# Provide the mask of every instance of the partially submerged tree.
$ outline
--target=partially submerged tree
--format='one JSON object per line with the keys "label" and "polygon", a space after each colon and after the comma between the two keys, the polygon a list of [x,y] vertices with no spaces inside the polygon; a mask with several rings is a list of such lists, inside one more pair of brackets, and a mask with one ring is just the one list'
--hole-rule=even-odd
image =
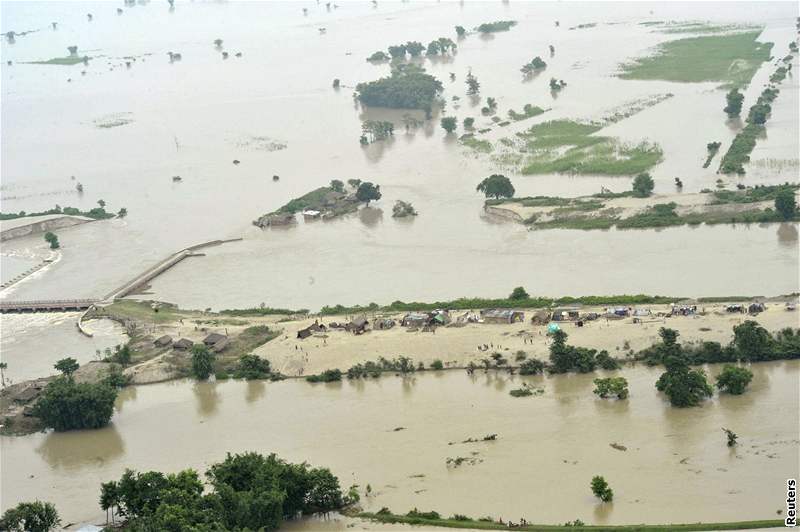
{"label": "partially submerged tree", "polygon": [[468,88],[466,93],[469,95],[478,95],[480,88],[480,84],[475,76],[470,71],[467,75],[465,82]]}
{"label": "partially submerged tree", "polygon": [[442,118],[440,123],[442,128],[448,133],[452,133],[456,130],[457,126],[457,121],[456,117],[449,116]]}
{"label": "partially submerged tree", "polygon": [[594,476],[591,481],[590,485],[593,494],[604,502],[609,502],[613,500],[613,491],[608,484],[604,477],[600,476]]}
{"label": "partially submerged tree", "polygon": [[44,234],[44,240],[50,245],[50,249],[56,249],[60,248],[60,244],[57,235],[49,231]]}
{"label": "partially submerged tree", "polygon": [[727,93],[726,98],[727,104],[723,111],[731,118],[739,116],[741,111],[744,99],[744,95],[740,93],[738,89],[736,87]]}
{"label": "partially submerged tree", "polygon": [[615,395],[618,399],[626,399],[629,394],[627,380],[623,377],[612,377],[610,378],[602,378],[594,379],[595,388],[593,393],[604,399]]}
{"label": "partially submerged tree", "polygon": [[96,383],[76,383],[73,379],[63,376],[57,378],[46,386],[33,408],[33,416],[40,418],[45,427],[61,431],[99,428],[107,425],[113,414],[115,400],[117,396],[117,389],[106,382]]}
{"label": "partially submerged tree", "polygon": [[382,196],[380,189],[380,185],[375,185],[370,182],[363,182],[358,185],[356,192],[356,198],[362,202],[366,202],[368,206],[371,200],[379,200]]}
{"label": "partially submerged tree", "polygon": [[663,343],[657,347],[666,370],[660,377],[656,383],[656,388],[660,391],[665,393],[673,406],[682,407],[697,406],[700,402],[713,394],[713,390],[706,379],[705,373],[701,370],[690,370],[686,355],[677,341],[678,334],[675,330],[662,327],[659,332]]}
{"label": "partially submerged tree", "polygon": [[77,56],[78,46],[74,45],[71,46],[68,46],[67,48],[69,52],[70,56]]}
{"label": "partially submerged tree", "polygon": [[731,394],[736,395],[743,394],[753,377],[753,373],[749,369],[742,367],[726,364],[723,368],[722,372],[716,377],[716,385],[721,391],[725,391]]}
{"label": "partially submerged tree", "polygon": [[455,25],[455,30],[458,37],[464,37],[466,34],[466,30],[463,26],[457,25],[456,27]]}
{"label": "partially submerged tree", "polygon": [[482,181],[477,185],[476,190],[480,192],[484,193],[485,197],[498,199],[502,197],[510,198],[514,196],[515,190],[511,182],[506,176],[499,174],[493,174]]}

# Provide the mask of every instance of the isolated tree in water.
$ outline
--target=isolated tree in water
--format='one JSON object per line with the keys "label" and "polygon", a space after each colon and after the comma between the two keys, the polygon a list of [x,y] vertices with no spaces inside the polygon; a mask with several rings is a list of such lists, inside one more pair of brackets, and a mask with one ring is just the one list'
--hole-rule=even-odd
{"label": "isolated tree in water", "polygon": [[740,115],[741,110],[744,99],[744,95],[739,92],[738,89],[734,88],[726,95],[727,106],[723,110],[728,116],[732,118]]}
{"label": "isolated tree in water", "polygon": [[447,133],[451,133],[455,131],[457,126],[457,122],[456,118],[451,116],[452,117],[445,117],[441,119],[441,126]]}
{"label": "isolated tree in water", "polygon": [[483,193],[487,198],[491,197],[498,199],[501,197],[513,197],[515,190],[510,180],[503,175],[497,174],[493,174],[477,185],[476,190]]}
{"label": "isolated tree in water", "polygon": [[591,489],[594,495],[601,499],[604,502],[610,502],[613,498],[613,490],[609,486],[606,480],[601,476],[594,476],[591,481]]}
{"label": "isolated tree in water", "polygon": [[468,88],[466,93],[469,95],[475,95],[479,93],[480,88],[480,84],[475,76],[470,72],[467,75],[465,83],[466,83]]}
{"label": "isolated tree in water", "polygon": [[57,235],[51,232],[46,232],[44,236],[44,240],[50,245],[50,249],[60,249],[60,244]]}
{"label": "isolated tree in water", "polygon": [[5,383],[4,372],[6,368],[7,370],[7,363],[5,362],[0,362],[0,382],[3,388],[4,386],[5,388]]}
{"label": "isolated tree in water", "polygon": [[678,333],[674,330],[662,327],[659,332],[662,338],[662,344],[656,348],[661,352],[661,359],[667,371],[661,375],[656,384],[656,388],[667,395],[672,406],[683,407],[696,406],[704,399],[712,395],[713,391],[706,379],[705,373],[701,370],[690,370],[686,354],[677,342]]}
{"label": "isolated tree in water", "polygon": [[368,206],[371,200],[379,200],[382,196],[379,185],[375,185],[370,182],[364,182],[359,184],[356,193],[356,197],[359,201],[366,202]]}

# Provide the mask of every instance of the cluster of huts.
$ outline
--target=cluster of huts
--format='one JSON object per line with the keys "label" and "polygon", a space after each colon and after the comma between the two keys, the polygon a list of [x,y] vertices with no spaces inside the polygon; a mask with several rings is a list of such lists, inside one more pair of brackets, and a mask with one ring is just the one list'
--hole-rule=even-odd
{"label": "cluster of huts", "polygon": [[766,310],[766,306],[760,302],[753,302],[748,305],[744,304],[730,304],[725,307],[726,312],[731,313],[745,313],[753,315],[757,314]]}
{"label": "cluster of huts", "polygon": [[[181,338],[174,341],[170,335],[163,335],[154,341],[154,346],[164,348],[171,347],[176,350],[183,351],[188,351],[194,346],[194,342],[186,338]],[[217,353],[224,351],[228,346],[230,342],[230,338],[226,335],[218,333],[210,333],[203,339],[202,343],[211,351]]]}

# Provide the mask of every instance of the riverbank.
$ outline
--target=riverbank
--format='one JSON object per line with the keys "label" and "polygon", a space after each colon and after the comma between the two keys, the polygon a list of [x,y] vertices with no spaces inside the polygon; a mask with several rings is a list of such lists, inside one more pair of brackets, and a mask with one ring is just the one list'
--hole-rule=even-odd
{"label": "riverbank", "polygon": [[669,531],[709,531],[714,530],[721,531],[772,528],[783,527],[785,523],[781,520],[744,521],[738,522],[649,525],[645,524],[612,526],[576,524],[567,523],[563,525],[522,524],[516,523],[511,528],[508,523],[502,523],[489,520],[471,519],[463,515],[461,519],[449,518],[434,519],[416,516],[399,515],[388,512],[380,512],[376,513],[362,512],[357,517],[376,521],[382,523],[415,525],[423,525],[446,528],[481,530],[506,530],[511,529],[530,532],[561,530],[587,530],[595,532],[626,532]]}
{"label": "riverbank", "polygon": [[639,229],[686,225],[713,224],[760,223],[790,221],[800,221],[800,215],[798,211],[788,220],[775,210],[775,197],[782,188],[789,188],[794,192],[796,200],[800,197],[800,186],[787,184],[732,191],[720,190],[713,192],[663,194],[640,198],[628,193],[608,193],[572,198],[539,196],[535,197],[488,200],[485,205],[485,211],[490,214],[522,223],[533,229],[607,229],[614,227],[621,229]]}
{"label": "riverbank", "polygon": [[94,221],[97,219],[82,216],[78,216],[57,214],[48,214],[39,216],[28,216],[0,221],[0,241],[5,241],[30,235],[61,229]]}
{"label": "riverbank", "polygon": [[[282,378],[300,378],[336,369],[344,372],[355,365],[407,357],[414,369],[462,369],[469,366],[481,367],[489,356],[500,356],[509,361],[509,369],[514,369],[520,361],[529,358],[548,359],[550,338],[547,333],[549,318],[532,324],[530,313],[515,323],[476,322],[478,313],[451,313],[451,325],[433,327],[401,326],[405,313],[375,311],[326,317],[303,315],[277,315],[234,317],[198,311],[182,310],[170,304],[124,300],[87,313],[88,319],[110,319],[123,325],[130,339],[131,361],[123,373],[132,385],[151,384],[185,378],[191,374],[191,345],[204,343],[215,352],[215,372],[233,374],[240,356],[251,353],[269,361],[273,372]],[[580,307],[581,314],[597,314],[598,318],[577,323],[572,321],[559,322],[559,326],[569,334],[570,345],[606,351],[621,361],[632,361],[633,354],[658,342],[658,329],[667,327],[677,330],[684,345],[711,341],[726,345],[731,341],[733,327],[751,318],[770,331],[797,327],[797,309],[789,310],[786,302],[797,298],[777,298],[766,304],[766,310],[754,316],[726,311],[728,302],[700,304],[692,315],[672,315],[672,305],[640,305],[634,314],[620,319],[605,318],[606,307]],[[0,397],[0,415],[11,422],[3,429],[6,433],[25,434],[39,428],[26,414],[44,386],[35,379],[4,389]],[[365,320],[364,333],[355,335],[350,326],[357,317]],[[107,371],[90,373],[100,380]],[[112,366],[106,362],[96,362],[97,366]]]}

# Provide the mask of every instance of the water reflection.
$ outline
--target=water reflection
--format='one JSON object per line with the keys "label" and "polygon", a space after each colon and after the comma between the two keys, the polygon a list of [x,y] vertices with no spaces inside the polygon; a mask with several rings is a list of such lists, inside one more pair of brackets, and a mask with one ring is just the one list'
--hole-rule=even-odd
{"label": "water reflection", "polygon": [[127,386],[119,391],[115,404],[116,412],[122,412],[125,404],[136,400],[138,387],[134,386]]}
{"label": "water reflection", "polygon": [[603,524],[607,523],[612,513],[614,505],[612,501],[609,503],[600,503],[596,504],[593,510],[594,523],[599,524]]}
{"label": "water reflection", "polygon": [[246,384],[245,395],[245,399],[247,403],[252,403],[260,399],[265,395],[267,386],[263,380],[249,380]]}
{"label": "water reflection", "polygon": [[36,448],[36,452],[53,468],[57,469],[61,468],[72,469],[83,467],[91,467],[102,468],[109,462],[123,455],[125,448],[123,440],[116,427],[112,423],[110,426],[100,429],[84,431],[54,432],[47,434],[41,444]]}
{"label": "water reflection", "polygon": [[197,413],[202,417],[208,418],[213,416],[217,413],[221,399],[217,389],[218,384],[209,382],[195,382],[192,388],[197,404]]}
{"label": "water reflection", "polygon": [[383,216],[383,210],[378,208],[368,206],[363,208],[358,211],[358,216],[360,220],[365,226],[370,227],[374,227],[382,222]]}
{"label": "water reflection", "polygon": [[777,229],[778,243],[783,246],[794,248],[798,245],[798,228],[797,224],[791,223],[781,223]]}

